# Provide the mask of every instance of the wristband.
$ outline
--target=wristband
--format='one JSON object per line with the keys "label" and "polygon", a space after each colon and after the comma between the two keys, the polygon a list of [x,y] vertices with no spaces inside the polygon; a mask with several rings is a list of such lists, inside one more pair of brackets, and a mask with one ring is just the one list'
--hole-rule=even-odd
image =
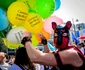
{"label": "wristband", "polygon": [[47,44],[47,40],[45,38],[41,40],[41,42],[44,46],[45,45]]}
{"label": "wristband", "polygon": [[24,37],[21,42],[21,44],[25,45],[26,42],[29,41],[31,42],[31,39],[28,37]]}

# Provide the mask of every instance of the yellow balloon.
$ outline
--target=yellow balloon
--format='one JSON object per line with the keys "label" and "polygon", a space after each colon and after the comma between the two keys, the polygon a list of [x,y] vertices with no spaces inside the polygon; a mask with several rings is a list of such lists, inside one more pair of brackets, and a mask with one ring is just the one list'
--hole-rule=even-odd
{"label": "yellow balloon", "polygon": [[31,42],[32,40],[32,44],[35,48],[39,43],[36,39],[34,35],[32,35]]}
{"label": "yellow balloon", "polygon": [[6,38],[3,38],[4,44],[10,49],[16,49],[21,45],[19,44],[14,44],[10,42],[7,41]]}
{"label": "yellow balloon", "polygon": [[20,44],[14,44],[10,42],[7,41],[7,47],[10,49],[17,49],[18,48]]}
{"label": "yellow balloon", "polygon": [[24,25],[24,26],[28,31],[33,33],[36,34],[41,32],[43,27],[43,23],[42,19],[38,14],[34,13],[29,13]]}
{"label": "yellow balloon", "polygon": [[28,13],[28,8],[26,4],[22,2],[18,1],[15,2],[14,2],[8,7],[7,14],[8,18],[11,23],[11,24],[15,25],[22,24],[24,23],[27,17]]}

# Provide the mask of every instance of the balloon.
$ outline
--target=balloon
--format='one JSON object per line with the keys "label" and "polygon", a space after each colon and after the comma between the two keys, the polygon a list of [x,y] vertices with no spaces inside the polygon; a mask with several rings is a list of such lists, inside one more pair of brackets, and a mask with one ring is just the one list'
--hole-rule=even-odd
{"label": "balloon", "polygon": [[25,27],[28,31],[36,34],[42,31],[43,23],[42,19],[41,18],[38,14],[34,13],[29,13],[29,14],[26,21],[24,27],[25,25]]}
{"label": "balloon", "polygon": [[32,13],[36,13],[36,11],[32,9],[29,9],[29,12]]}
{"label": "balloon", "polygon": [[8,33],[6,38],[8,39],[6,40],[14,44],[20,44],[22,39],[23,32],[26,31],[23,27],[18,27],[11,29]]}
{"label": "balloon", "polygon": [[32,40],[32,44],[35,48],[39,43],[36,39],[34,35],[32,35],[31,42]]}
{"label": "balloon", "polygon": [[55,0],[56,5],[55,10],[58,10],[60,8],[61,2],[60,0]]}
{"label": "balloon", "polygon": [[26,0],[28,1],[31,8],[35,10],[36,10],[37,0]]}
{"label": "balloon", "polygon": [[13,27],[9,24],[7,28],[4,30],[0,31],[0,36],[3,38],[5,38],[7,34],[12,28]]}
{"label": "balloon", "polygon": [[36,6],[37,0],[19,0],[17,1],[21,1],[25,3],[26,5],[27,3],[27,6],[31,9],[32,9],[36,10]]}
{"label": "balloon", "polygon": [[24,24],[20,24],[16,26],[24,27]]}
{"label": "balloon", "polygon": [[17,49],[18,48],[20,44],[15,44],[7,41],[7,47],[10,49]]}
{"label": "balloon", "polygon": [[19,44],[15,44],[8,42],[6,38],[3,38],[4,44],[10,49],[17,49],[19,46]]}
{"label": "balloon", "polygon": [[[50,38],[50,34],[43,29],[42,28],[42,32],[41,32],[47,40]],[[36,39],[40,42],[41,42],[41,38],[37,35],[39,34],[34,35],[36,36]]]}
{"label": "balloon", "polygon": [[0,0],[0,6],[5,9],[7,9],[11,3],[15,2],[17,0]]}
{"label": "balloon", "polygon": [[6,12],[2,9],[0,7],[0,31],[6,29],[8,27],[9,23],[8,18],[7,20]]}
{"label": "balloon", "polygon": [[56,16],[52,16],[48,18],[44,21],[44,30],[51,34],[53,33],[52,24],[52,22],[56,22],[58,26],[59,25],[63,23],[63,20]]}
{"label": "balloon", "polygon": [[55,51],[57,49],[54,47],[48,42],[48,44],[47,44],[49,49],[53,51]]}
{"label": "balloon", "polygon": [[15,25],[22,24],[24,23],[27,17],[28,13],[28,8],[25,4],[25,3],[17,1],[17,2],[12,3],[9,7],[7,11],[7,15],[9,20],[11,23],[11,24]]}
{"label": "balloon", "polygon": [[51,16],[52,12],[53,13],[55,9],[55,1],[53,0],[38,0],[37,5],[37,11],[42,18],[46,18],[50,16]]}

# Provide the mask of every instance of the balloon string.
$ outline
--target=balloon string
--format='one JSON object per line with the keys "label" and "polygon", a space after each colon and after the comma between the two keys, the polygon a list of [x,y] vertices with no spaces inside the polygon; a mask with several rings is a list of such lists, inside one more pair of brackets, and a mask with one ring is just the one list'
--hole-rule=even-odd
{"label": "balloon string", "polygon": [[28,0],[26,0],[28,6],[31,10],[31,6],[29,4]]}
{"label": "balloon string", "polygon": [[28,2],[28,6],[31,10],[31,8]]}

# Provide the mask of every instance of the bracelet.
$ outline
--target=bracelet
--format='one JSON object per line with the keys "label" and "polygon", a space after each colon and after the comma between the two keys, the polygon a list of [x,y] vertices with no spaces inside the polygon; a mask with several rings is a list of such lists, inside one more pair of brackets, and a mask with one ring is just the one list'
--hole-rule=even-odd
{"label": "bracelet", "polygon": [[24,37],[21,42],[21,44],[25,45],[26,42],[29,41],[31,42],[31,39],[28,37]]}
{"label": "bracelet", "polygon": [[44,46],[45,45],[47,44],[47,40],[45,38],[41,40],[41,42]]}

